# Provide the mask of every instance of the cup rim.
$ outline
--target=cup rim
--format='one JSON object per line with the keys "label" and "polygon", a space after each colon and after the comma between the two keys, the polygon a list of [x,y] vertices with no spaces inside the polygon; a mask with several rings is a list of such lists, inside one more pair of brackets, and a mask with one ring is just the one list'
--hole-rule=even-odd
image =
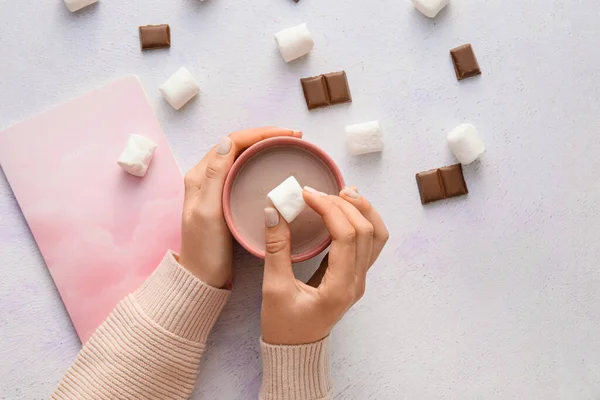
{"label": "cup rim", "polygon": [[[311,143],[301,139],[293,137],[275,137],[263,140],[253,145],[243,152],[237,159],[232,166],[225,182],[222,199],[225,220],[230,231],[238,243],[251,254],[261,259],[265,259],[265,252],[259,250],[251,245],[248,241],[244,239],[233,221],[230,202],[233,183],[241,169],[249,159],[258,153],[269,148],[283,145],[297,147],[306,150],[310,152],[324,162],[333,175],[340,191],[344,189],[345,185],[341,171],[333,159],[327,153],[317,146]],[[305,261],[316,256],[327,248],[331,242],[331,237],[329,236],[312,249],[303,252],[292,256],[290,260],[294,263]]]}

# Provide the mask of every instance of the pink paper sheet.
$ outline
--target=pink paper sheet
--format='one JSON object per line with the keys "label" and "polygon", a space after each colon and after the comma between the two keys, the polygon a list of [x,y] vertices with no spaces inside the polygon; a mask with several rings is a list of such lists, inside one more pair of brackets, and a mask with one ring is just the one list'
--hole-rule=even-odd
{"label": "pink paper sheet", "polygon": [[[0,133],[0,162],[82,342],[86,341],[120,300],[137,288],[155,268],[168,249],[179,250],[183,186],[182,175],[138,79],[132,75],[24,122],[15,125]],[[133,177],[122,171],[116,162],[131,133],[141,134],[156,142],[158,147],[145,178]]]}

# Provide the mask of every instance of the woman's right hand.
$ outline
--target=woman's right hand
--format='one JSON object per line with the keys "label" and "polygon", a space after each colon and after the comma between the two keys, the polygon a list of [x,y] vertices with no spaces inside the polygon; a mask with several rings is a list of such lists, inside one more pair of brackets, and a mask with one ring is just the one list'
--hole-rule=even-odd
{"label": "woman's right hand", "polygon": [[328,260],[315,274],[307,284],[295,279],[292,268],[290,231],[287,223],[274,208],[265,208],[266,232],[266,251],[261,322],[263,341],[268,344],[283,345],[296,345],[316,342],[328,336],[334,326],[343,316],[347,310],[361,298],[365,290],[367,270],[373,265],[388,239],[389,235],[382,218],[366,199],[351,188],[344,189],[339,196],[326,195],[306,187],[303,194],[307,204],[322,217],[332,239]]}

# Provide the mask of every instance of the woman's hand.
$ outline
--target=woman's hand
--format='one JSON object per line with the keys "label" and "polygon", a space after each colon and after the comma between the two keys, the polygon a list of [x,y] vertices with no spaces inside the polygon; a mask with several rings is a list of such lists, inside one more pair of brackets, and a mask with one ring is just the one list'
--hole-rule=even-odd
{"label": "woman's hand", "polygon": [[230,285],[232,278],[233,256],[233,240],[223,216],[222,197],[225,180],[236,157],[247,148],[264,139],[279,136],[293,136],[301,139],[302,132],[274,127],[266,127],[235,132],[224,138],[194,167],[185,176],[185,193],[182,222],[182,244],[179,259],[179,263],[204,282],[216,288],[223,288]]}
{"label": "woman's hand", "polygon": [[344,189],[339,196],[330,196],[305,188],[303,195],[307,204],[321,216],[332,237],[332,242],[328,258],[307,284],[296,280],[292,271],[290,230],[285,220],[272,208],[265,209],[266,231],[266,255],[263,287],[262,326],[263,341],[270,344],[293,345],[313,343],[327,337],[336,323],[340,320],[348,309],[361,298],[365,290],[367,272],[376,260],[388,239],[389,235],[382,218],[366,199],[351,188]]}

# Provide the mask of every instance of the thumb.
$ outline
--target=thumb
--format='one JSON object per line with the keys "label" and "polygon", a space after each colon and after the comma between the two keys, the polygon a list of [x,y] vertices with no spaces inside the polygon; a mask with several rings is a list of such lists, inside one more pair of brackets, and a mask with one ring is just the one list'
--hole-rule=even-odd
{"label": "thumb", "polygon": [[264,278],[265,284],[272,282],[274,284],[280,284],[285,281],[293,282],[295,278],[292,270],[291,253],[291,236],[289,227],[286,221],[282,218],[275,208],[267,207],[265,210],[265,267]]}
{"label": "thumb", "polygon": [[216,201],[216,204],[221,204],[221,200],[224,184],[229,171],[235,159],[235,151],[233,151],[233,141],[228,137],[223,137],[216,147],[208,163],[204,172],[205,175],[201,187],[201,198],[206,201],[211,202]]}

